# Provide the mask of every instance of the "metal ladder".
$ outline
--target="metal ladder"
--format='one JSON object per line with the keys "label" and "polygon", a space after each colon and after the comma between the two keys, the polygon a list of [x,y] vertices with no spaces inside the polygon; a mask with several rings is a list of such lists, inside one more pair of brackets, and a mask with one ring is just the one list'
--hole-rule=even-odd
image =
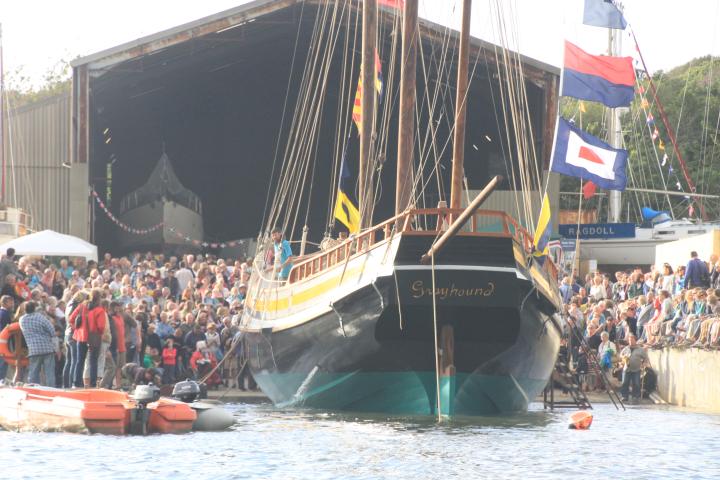
{"label": "metal ladder", "polygon": [[[569,350],[567,359],[559,356],[552,376],[543,394],[544,407],[552,409],[557,408],[569,408],[592,409],[592,405],[581,387],[577,373],[572,372],[568,366]],[[608,380],[599,363],[596,352],[589,346],[583,336],[574,328],[570,328],[571,336],[570,340],[579,346],[581,352],[586,356],[589,371],[601,379],[604,389],[615,408],[625,410],[625,406],[617,392]],[[555,401],[554,396],[553,380],[559,380],[570,394],[572,401]],[[572,321],[568,319],[568,324],[572,325]]]}
{"label": "metal ladder", "polygon": [[598,359],[596,351],[590,347],[584,337],[577,332],[573,327],[571,330],[573,332],[575,341],[578,342],[579,348],[586,356],[589,370],[601,379],[604,390],[617,410],[621,409],[626,410],[625,406],[620,396],[613,386],[611,384],[603,371]]}
{"label": "metal ladder", "polygon": [[[566,359],[560,355],[555,365],[553,373],[543,393],[543,399],[544,409],[567,408],[589,409],[593,408],[590,401],[581,387],[579,380],[578,375],[570,370]],[[556,400],[554,393],[555,391],[554,384],[557,380],[568,392],[571,400]]]}

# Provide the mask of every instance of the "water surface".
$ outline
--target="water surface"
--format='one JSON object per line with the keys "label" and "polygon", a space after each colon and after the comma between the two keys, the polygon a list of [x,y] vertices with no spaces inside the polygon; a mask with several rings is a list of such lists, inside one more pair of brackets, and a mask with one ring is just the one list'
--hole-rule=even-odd
{"label": "water surface", "polygon": [[363,479],[514,478],[634,478],[720,478],[720,416],[704,414],[666,407],[631,407],[625,412],[618,412],[610,405],[595,405],[595,423],[589,431],[572,431],[567,428],[568,412],[546,412],[537,404],[526,414],[493,418],[464,418],[441,424],[424,417],[395,417],[300,411],[278,410],[269,405],[228,405],[236,415],[237,425],[232,431],[216,433],[195,433],[178,436],[121,437],[54,433],[50,434],[0,432],[0,464],[7,478],[196,478]]}

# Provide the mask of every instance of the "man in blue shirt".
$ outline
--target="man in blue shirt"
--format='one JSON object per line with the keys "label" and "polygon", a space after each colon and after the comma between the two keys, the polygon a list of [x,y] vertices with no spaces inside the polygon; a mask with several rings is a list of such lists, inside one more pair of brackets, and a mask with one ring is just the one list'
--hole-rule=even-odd
{"label": "man in blue shirt", "polygon": [[[3,295],[0,299],[0,332],[12,322],[12,312],[14,308],[14,297],[7,295]],[[0,382],[4,381],[7,375],[8,365],[1,356],[0,358]]]}
{"label": "man in blue shirt", "polygon": [[281,231],[277,227],[272,231],[271,235],[274,245],[275,261],[277,265],[279,258],[279,269],[280,269],[278,277],[281,280],[287,280],[290,271],[292,267],[292,250],[288,241],[284,239]]}

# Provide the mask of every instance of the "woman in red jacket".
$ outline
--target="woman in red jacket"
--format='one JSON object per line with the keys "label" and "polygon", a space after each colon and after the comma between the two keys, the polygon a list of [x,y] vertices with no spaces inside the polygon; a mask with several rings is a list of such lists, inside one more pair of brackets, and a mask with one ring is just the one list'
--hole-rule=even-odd
{"label": "woman in red jacket", "polygon": [[[88,387],[96,384],[97,376],[97,363],[99,352],[99,346],[91,350],[90,363],[90,377],[89,382],[83,380],[83,372],[87,355],[90,348],[90,333],[93,332],[93,337],[98,332],[97,328],[99,323],[102,322],[100,333],[104,330],[105,322],[104,310],[100,304],[102,296],[102,291],[98,289],[93,289],[89,300],[79,305],[71,315],[69,320],[75,325],[75,330],[73,334],[73,338],[76,342],[76,353],[75,357],[76,361],[73,375],[75,387]],[[91,326],[91,312],[92,314],[92,329]],[[98,309],[102,311],[102,316],[98,311]]]}
{"label": "woman in red jacket", "polygon": [[[75,351],[73,355],[73,366],[71,372],[72,383],[74,387],[84,387],[82,375],[88,350],[88,305],[91,299],[89,299],[79,304],[71,314],[68,319],[73,326],[73,332],[72,337],[75,342]],[[95,293],[93,290],[93,297]]]}
{"label": "woman in red jacket", "polygon": [[[108,306],[108,301],[102,301],[102,291],[98,290],[98,301],[94,302],[96,297],[94,289],[92,300],[89,306],[88,319],[88,347],[89,357],[88,361],[89,365],[89,386],[93,388],[98,386],[98,372],[100,364],[104,365],[104,359],[100,363],[101,356],[104,351],[102,347],[104,341],[108,346],[110,342],[107,308]],[[84,377],[84,381],[88,380]]]}

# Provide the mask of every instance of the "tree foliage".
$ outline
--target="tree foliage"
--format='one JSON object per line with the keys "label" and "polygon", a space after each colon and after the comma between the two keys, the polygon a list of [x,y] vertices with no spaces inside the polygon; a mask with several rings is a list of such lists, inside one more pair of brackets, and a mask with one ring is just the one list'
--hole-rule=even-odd
{"label": "tree foliage", "polygon": [[71,69],[69,61],[65,60],[61,60],[47,70],[39,82],[35,82],[25,70],[22,66],[11,72],[6,72],[5,77],[5,94],[12,109],[53,97],[59,94],[70,92],[71,86]]}
{"label": "tree foliage", "polygon": [[[695,59],[667,72],[659,71],[652,75],[658,97],[677,141],[679,151],[686,164],[689,177],[694,182],[698,193],[720,194],[720,172],[718,140],[718,129],[720,123],[720,65],[717,58],[709,56]],[[628,168],[628,187],[687,192],[691,191],[673,148],[670,135],[662,120],[662,116],[647,79],[641,79],[642,92],[636,92],[636,98],[630,109],[621,115],[624,143],[630,154]],[[645,206],[660,210],[671,210],[676,218],[689,217],[691,203],[687,197],[627,191],[623,196],[623,219],[628,215],[631,221],[641,221],[640,209]],[[564,98],[560,109],[565,118],[571,118],[586,131],[602,139],[607,139],[607,109],[598,103],[583,102],[585,113],[580,113],[580,101]],[[607,202],[597,196],[593,199],[583,201],[583,208],[600,208],[600,219],[607,218]],[[564,177],[561,181],[561,192],[579,192],[579,179]],[[716,200],[702,200],[709,218],[717,218],[720,214],[720,203]],[[579,195],[565,195],[561,197],[561,208],[578,209]],[[693,203],[694,216],[699,216],[699,200]],[[657,139],[653,140],[653,134],[657,127]]]}

